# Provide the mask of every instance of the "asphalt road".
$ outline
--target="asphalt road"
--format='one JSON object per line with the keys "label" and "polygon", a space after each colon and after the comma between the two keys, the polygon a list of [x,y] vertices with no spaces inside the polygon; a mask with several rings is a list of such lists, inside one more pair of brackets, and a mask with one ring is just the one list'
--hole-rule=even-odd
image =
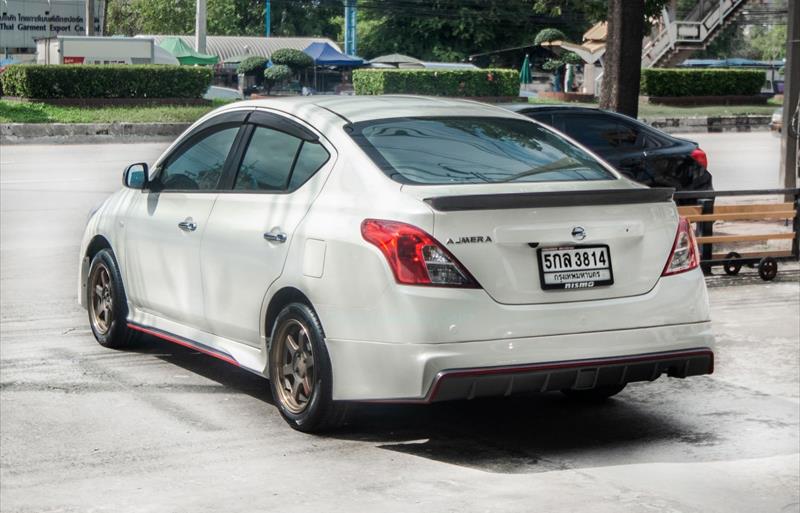
{"label": "asphalt road", "polygon": [[[78,244],[89,209],[120,186],[120,172],[126,163],[154,159],[165,145],[0,146],[0,512],[250,511],[438,511],[755,512],[800,512],[800,289],[797,270],[781,274],[776,282],[765,284],[756,279],[710,279],[712,314],[718,343],[715,375],[632,385],[616,399],[600,406],[580,406],[564,400],[559,394],[419,407],[373,407],[359,411],[354,426],[328,437],[308,436],[290,430],[276,412],[265,380],[184,348],[149,338],[133,351],[105,350],[95,343],[75,298]],[[728,134],[710,137],[704,148],[736,146],[754,162],[762,157],[742,148],[768,134]]]}
{"label": "asphalt road", "polygon": [[780,135],[769,132],[745,132],[743,133],[714,133],[676,134],[676,136],[697,142],[708,155],[708,167],[713,176],[713,183],[716,190],[761,189],[782,187],[779,176],[780,156]]}

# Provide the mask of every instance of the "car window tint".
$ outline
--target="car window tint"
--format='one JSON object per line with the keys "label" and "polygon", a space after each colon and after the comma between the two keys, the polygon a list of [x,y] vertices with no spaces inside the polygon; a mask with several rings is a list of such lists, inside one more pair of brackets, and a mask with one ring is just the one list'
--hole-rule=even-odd
{"label": "car window tint", "polygon": [[429,118],[396,118],[375,120],[356,124],[351,136],[389,177],[402,183],[433,184],[528,182],[582,180],[606,180],[616,178],[591,156],[546,128],[526,120],[484,117],[433,117]]}
{"label": "car window tint", "polygon": [[563,119],[563,131],[583,144],[593,150],[598,151],[616,149],[634,149],[643,147],[644,143],[642,135],[635,127],[619,121],[609,116],[595,115],[565,115]]}
{"label": "car window tint", "polygon": [[239,126],[232,126],[211,133],[195,143],[166,164],[159,176],[159,180],[162,186],[162,190],[213,190],[217,188],[224,166],[227,157],[238,131]]}
{"label": "car window tint", "polygon": [[299,187],[303,184],[318,170],[322,167],[329,157],[328,153],[321,144],[317,143],[304,142],[301,149],[291,176],[289,189],[293,190]]}
{"label": "car window tint", "polygon": [[238,190],[279,191],[286,189],[289,174],[301,143],[300,139],[283,132],[260,126],[256,126],[245,154],[235,181],[234,189]]}

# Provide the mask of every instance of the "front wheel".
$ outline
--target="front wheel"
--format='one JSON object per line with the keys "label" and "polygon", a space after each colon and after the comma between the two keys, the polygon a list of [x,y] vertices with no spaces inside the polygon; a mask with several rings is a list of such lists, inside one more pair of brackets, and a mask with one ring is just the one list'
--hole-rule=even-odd
{"label": "front wheel", "polygon": [[332,401],[332,370],[324,339],[322,327],[314,311],[307,305],[294,302],[283,309],[277,317],[272,333],[269,356],[269,368],[270,388],[279,411],[292,428],[305,432],[317,432],[338,427],[344,423],[348,405]]}
{"label": "front wheel", "polygon": [[112,348],[121,348],[130,344],[134,339],[136,333],[127,326],[127,316],[128,312],[127,303],[121,276],[112,252],[108,248],[98,252],[91,261],[87,284],[87,295],[88,313],[91,329],[95,338],[102,346]]}

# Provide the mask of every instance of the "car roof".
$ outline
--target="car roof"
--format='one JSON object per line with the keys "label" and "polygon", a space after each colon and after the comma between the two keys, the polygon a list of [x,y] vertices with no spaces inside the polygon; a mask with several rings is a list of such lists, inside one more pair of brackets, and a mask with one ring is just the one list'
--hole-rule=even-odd
{"label": "car roof", "polygon": [[299,96],[252,100],[230,104],[230,108],[251,106],[275,109],[292,114],[301,114],[309,109],[324,109],[352,123],[388,118],[430,116],[469,116],[520,117],[509,110],[474,101],[422,96],[401,95],[351,96],[316,95],[318,96]]}
{"label": "car roof", "polygon": [[498,106],[514,112],[523,112],[530,113],[539,111],[541,112],[555,110],[564,110],[584,112],[595,113],[602,113],[617,114],[613,112],[604,110],[597,107],[590,107],[565,104],[541,104],[519,103],[510,103],[508,104],[499,104]]}

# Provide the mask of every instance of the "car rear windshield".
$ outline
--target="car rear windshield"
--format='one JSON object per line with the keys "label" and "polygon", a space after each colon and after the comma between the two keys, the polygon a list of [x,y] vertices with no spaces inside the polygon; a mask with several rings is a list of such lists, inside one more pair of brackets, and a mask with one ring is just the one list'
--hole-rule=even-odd
{"label": "car rear windshield", "polygon": [[401,183],[414,184],[436,184],[576,181],[616,179],[614,175],[584,151],[552,132],[530,121],[507,118],[477,117],[416,117],[383,119],[353,124],[350,134],[356,142],[389,177]]}

